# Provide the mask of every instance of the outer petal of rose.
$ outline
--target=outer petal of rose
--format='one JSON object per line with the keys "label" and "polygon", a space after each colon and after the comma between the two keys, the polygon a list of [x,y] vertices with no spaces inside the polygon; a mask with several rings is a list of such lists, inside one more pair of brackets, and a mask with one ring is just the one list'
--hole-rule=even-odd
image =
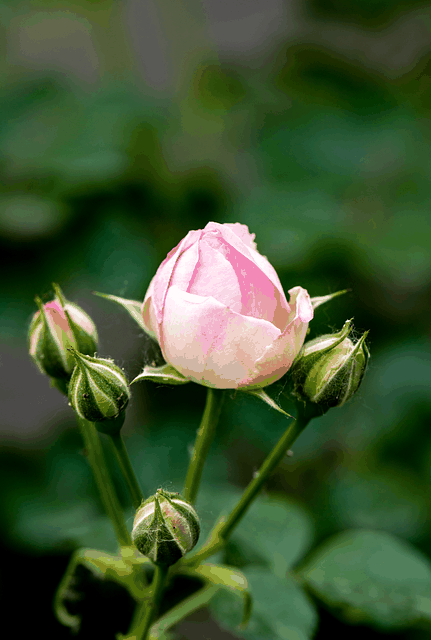
{"label": "outer petal of rose", "polygon": [[158,341],[159,341],[158,328],[158,323],[157,323],[153,307],[152,301],[154,289],[154,285],[155,275],[151,281],[146,293],[141,309],[142,313],[143,320],[148,334],[150,335]]}
{"label": "outer petal of rose", "polygon": [[[224,305],[241,314],[242,307],[240,286],[233,266],[222,253],[208,244],[204,234],[197,244],[193,246],[193,250],[198,245],[198,263],[194,271],[187,287],[180,286],[174,276],[173,283],[183,290],[198,296],[205,297],[212,296]],[[181,257],[177,264],[179,272],[182,258]],[[186,255],[190,250],[182,255]]]}
{"label": "outer petal of rose", "polygon": [[218,223],[211,222],[206,225],[204,231],[216,231],[238,251],[251,260],[259,267],[277,289],[279,291],[283,306],[288,309],[288,304],[281,283],[275,270],[265,256],[261,255],[258,251],[253,249],[249,244],[244,243],[241,237],[229,226]]}
{"label": "outer petal of rose", "polygon": [[266,349],[280,336],[280,331],[270,322],[238,314],[211,297],[203,297],[185,292],[174,286],[169,289],[166,299],[164,312],[161,349],[166,361],[188,378],[203,385],[216,388],[237,388],[243,379],[252,379],[255,369],[255,363]]}
{"label": "outer petal of rose", "polygon": [[[240,237],[230,229],[215,223],[209,223],[204,231],[199,243],[201,248],[198,272],[198,286],[188,290],[199,295],[212,295],[218,300],[243,315],[264,319],[273,323],[282,331],[287,324],[290,309],[281,285],[276,286],[271,278],[256,264],[257,252],[245,245]],[[231,281],[238,281],[240,292],[235,305],[229,303],[225,294],[221,299],[219,290],[214,287],[212,280],[214,270],[205,266],[201,259],[205,257],[205,247],[212,248],[223,256],[230,265]],[[202,272],[202,278],[199,278],[201,262],[204,266]]]}
{"label": "outer petal of rose", "polygon": [[257,250],[257,246],[254,241],[255,237],[255,233],[250,233],[248,226],[240,223],[224,223],[224,226],[229,228],[238,235],[245,245],[254,250]]}
{"label": "outer petal of rose", "polygon": [[[172,249],[159,267],[156,273],[154,280],[152,296],[152,303],[157,323],[160,324],[162,320],[164,301],[173,276],[174,270],[181,255],[190,247],[199,240],[202,230],[191,230],[173,250]],[[152,329],[155,329],[154,324]]]}
{"label": "outer petal of rose", "polygon": [[[302,347],[308,327],[308,323],[313,317],[313,310],[310,298],[308,292],[304,289],[300,287],[295,287],[289,290],[291,311],[288,324],[281,336],[270,345],[256,363],[256,373],[253,386],[266,386],[280,379],[288,370]],[[241,382],[240,386],[247,386],[247,379]]]}

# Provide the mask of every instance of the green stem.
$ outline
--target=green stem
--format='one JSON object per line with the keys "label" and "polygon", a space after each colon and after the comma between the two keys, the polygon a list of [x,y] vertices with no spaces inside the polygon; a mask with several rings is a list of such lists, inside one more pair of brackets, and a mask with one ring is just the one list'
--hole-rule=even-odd
{"label": "green stem", "polygon": [[300,414],[297,419],[292,422],[286,430],[280,439],[263,463],[259,471],[248,485],[239,501],[227,518],[227,519],[218,523],[204,547],[197,553],[185,561],[186,564],[197,565],[223,547],[230,535],[262,488],[266,481],[284,457],[291,446],[306,426],[311,419]]}
{"label": "green stem", "polygon": [[200,426],[198,430],[193,453],[189,466],[186,478],[183,494],[184,499],[193,504],[196,499],[205,462],[209,449],[214,437],[216,428],[219,418],[224,397],[224,390],[208,388],[207,393],[206,403]]}
{"label": "green stem", "polygon": [[128,546],[132,544],[131,539],[124,520],[123,511],[117,496],[107,465],[98,433],[93,423],[78,417],[77,420],[83,439],[88,458],[100,495],[105,511],[111,520],[115,530],[120,546]]}
{"label": "green stem", "polygon": [[123,440],[121,434],[109,437],[112,445],[119,465],[124,478],[127,484],[133,505],[135,509],[139,508],[143,500],[143,496],[141,490],[134,472]]}
{"label": "green stem", "polygon": [[152,596],[151,600],[144,609],[144,614],[135,628],[130,631],[131,637],[136,637],[136,640],[147,640],[150,628],[156,617],[158,612],[164,589],[169,569],[169,567],[167,566],[156,565],[155,571],[152,583]]}

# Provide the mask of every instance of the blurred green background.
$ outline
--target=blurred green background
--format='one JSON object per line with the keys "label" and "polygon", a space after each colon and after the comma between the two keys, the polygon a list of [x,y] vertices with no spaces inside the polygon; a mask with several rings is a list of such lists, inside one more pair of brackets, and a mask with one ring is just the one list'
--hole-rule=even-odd
{"label": "blurred green background", "polygon": [[[3,549],[2,586],[13,597],[32,594],[23,606],[32,628],[44,626],[47,637],[70,637],[53,618],[50,602],[73,549],[80,545],[112,549],[114,543],[102,512],[67,401],[37,371],[27,355],[26,336],[36,293],[49,300],[53,280],[93,317],[100,332],[100,355],[114,357],[132,379],[142,368],[144,346],[139,329],[121,309],[91,294],[94,290],[140,300],[159,264],[189,230],[203,228],[209,221],[242,223],[255,233],[258,249],[274,264],[285,290],[300,284],[314,297],[347,288],[352,291],[316,312],[309,337],[340,329],[345,319],[353,317],[358,335],[368,329],[372,359],[360,390],[353,400],[310,424],[267,489],[286,494],[309,513],[315,529],[315,542],[348,527],[374,528],[396,534],[431,555],[430,473],[431,469],[430,325],[431,297],[431,125],[431,5],[425,1],[251,0],[247,2],[142,0],[1,0],[0,173],[1,330],[0,533]],[[135,386],[123,433],[144,490],[181,489],[188,457],[205,399],[205,389],[193,384],[173,389],[142,383]],[[205,478],[207,490],[219,483],[246,484],[285,427],[281,417],[256,400],[232,393],[227,401]],[[323,611],[319,633],[356,632]],[[120,626],[128,623],[129,602],[119,607]],[[208,638],[229,638],[208,623]],[[132,517],[126,490],[117,480],[125,508]],[[201,637],[189,623],[187,638]]]}

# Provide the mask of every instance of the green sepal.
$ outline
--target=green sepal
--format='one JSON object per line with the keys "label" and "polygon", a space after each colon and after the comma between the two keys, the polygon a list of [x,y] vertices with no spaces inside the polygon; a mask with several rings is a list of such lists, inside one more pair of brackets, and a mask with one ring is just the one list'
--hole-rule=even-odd
{"label": "green sepal", "polygon": [[118,555],[114,555],[95,549],[78,549],[72,556],[66,571],[57,589],[54,599],[54,612],[59,622],[68,627],[76,634],[79,630],[82,616],[69,614],[64,602],[73,587],[77,566],[83,565],[98,575],[117,582],[127,589],[130,594],[136,601],[140,601],[148,588],[142,565],[151,564],[149,559],[142,556],[134,547],[122,547]]}
{"label": "green sepal", "polygon": [[349,289],[345,289],[347,290],[341,290],[332,294],[331,294],[324,296],[319,296],[311,298],[311,302],[313,309],[315,309],[320,306],[330,301],[335,298],[348,292],[352,290]]}
{"label": "green sepal", "polygon": [[158,489],[155,495],[151,496],[143,502],[136,512],[131,536],[133,543],[140,552],[151,559],[154,564],[169,566],[174,564],[193,548],[198,541],[200,532],[199,517],[191,504],[182,498],[179,494]]}
{"label": "green sepal", "polygon": [[248,394],[256,397],[264,402],[272,408],[281,413],[287,417],[292,418],[294,417],[286,412],[261,388],[252,389],[242,388],[237,390]]}
{"label": "green sepal", "polygon": [[[52,378],[69,380],[74,367],[74,363],[73,356],[67,352],[67,348],[74,346],[72,340],[62,331],[62,344],[59,345],[57,341],[51,333],[49,325],[46,318],[45,309],[42,300],[36,295],[35,300],[39,308],[42,325],[42,340],[38,341],[35,359],[41,371],[42,371]],[[32,329],[37,325],[32,323]]]}
{"label": "green sepal", "polygon": [[94,422],[94,424],[98,432],[107,435],[115,437],[119,435],[122,427],[124,423],[126,415],[125,414],[125,409],[117,416],[112,418],[108,418]]}
{"label": "green sepal", "polygon": [[50,387],[55,388],[65,395],[67,396],[68,394],[68,387],[69,383],[68,381],[64,379],[54,378],[50,378]]}
{"label": "green sepal", "polygon": [[159,384],[178,385],[189,383],[191,381],[186,378],[173,367],[168,364],[157,367],[145,366],[143,370],[130,384],[141,381],[148,380]]}
{"label": "green sepal", "polygon": [[70,348],[77,364],[73,372],[69,385],[69,391],[68,395],[70,404],[80,417],[91,422],[110,421],[106,425],[106,431],[101,430],[113,436],[118,434],[124,421],[123,413],[130,399],[130,391],[124,372],[109,359],[95,358],[79,353],[74,349]]}
{"label": "green sepal", "polygon": [[148,330],[144,324],[141,310],[142,306],[142,301],[131,300],[120,297],[114,295],[106,294],[98,292],[93,292],[93,294],[98,296],[115,302],[124,308],[145,333],[148,333]]}
{"label": "green sepal", "polygon": [[97,350],[98,337],[96,329],[94,328],[93,336],[89,334],[80,327],[72,318],[66,306],[67,304],[71,307],[78,308],[81,313],[83,313],[81,309],[69,301],[66,300],[60,286],[56,283],[52,283],[55,294],[63,309],[74,338],[76,343],[76,347],[78,351],[86,355],[93,355],[93,357]]}

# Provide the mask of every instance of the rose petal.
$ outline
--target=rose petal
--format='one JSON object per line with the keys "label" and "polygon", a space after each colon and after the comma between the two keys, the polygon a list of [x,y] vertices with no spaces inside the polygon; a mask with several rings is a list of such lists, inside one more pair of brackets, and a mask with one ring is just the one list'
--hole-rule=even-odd
{"label": "rose petal", "polygon": [[281,283],[275,270],[266,257],[262,255],[248,244],[243,242],[240,236],[231,229],[229,225],[210,222],[205,227],[204,232],[209,231],[216,232],[220,235],[239,252],[256,264],[272,283],[277,290],[279,291],[283,307],[289,308]]}
{"label": "rose petal", "polygon": [[[199,257],[194,274],[190,281],[189,286],[185,288],[179,285],[179,288],[193,294],[205,297],[211,296],[232,310],[240,313],[242,312],[241,291],[235,271],[232,265],[221,252],[211,246],[211,243],[203,236],[199,242]],[[174,277],[174,285],[178,284]],[[181,257],[177,265],[180,266]]]}
{"label": "rose petal", "polygon": [[[292,310],[289,318],[289,322],[282,335],[269,346],[256,363],[256,369],[257,373],[254,384],[258,386],[266,386],[276,381],[287,372],[302,347],[308,327],[308,323],[313,317],[313,311],[310,298],[308,292],[304,289],[298,286],[289,290],[291,297],[289,302]],[[245,381],[241,386],[247,386]]]}
{"label": "rose petal", "polygon": [[187,235],[174,249],[170,251],[166,258],[159,267],[156,273],[154,281],[152,297],[152,303],[158,324],[162,321],[163,309],[166,293],[170,285],[175,267],[180,256],[190,247],[199,240],[202,233],[201,230],[196,231],[192,230]]}
{"label": "rose petal", "polygon": [[144,323],[148,333],[157,340],[159,340],[158,328],[158,324],[156,319],[152,302],[154,291],[154,287],[155,275],[151,281],[146,293],[141,309]]}
{"label": "rose petal", "polygon": [[[308,323],[314,318],[314,312],[309,294],[306,290],[299,286],[296,286],[288,291],[291,297],[290,302],[292,309],[293,318],[298,317],[301,322]],[[290,317],[288,321],[292,321]]]}
{"label": "rose petal", "polygon": [[[201,276],[201,286],[190,291],[199,295],[211,295],[233,310],[245,315],[267,320],[271,322],[282,331],[286,327],[290,310],[282,288],[278,289],[252,258],[257,252],[241,246],[241,240],[229,231],[228,236],[237,246],[231,244],[217,228],[211,228],[202,235],[200,242],[200,258],[197,271]],[[224,287],[217,286],[217,278],[218,264],[222,261],[216,258],[217,264],[212,269],[209,260],[205,260],[206,254],[215,251],[222,255],[230,266],[225,268],[225,283]],[[237,298],[231,303],[223,288],[229,288],[233,295],[232,281],[237,281],[239,286]]]}
{"label": "rose petal", "polygon": [[224,227],[226,227],[230,229],[243,241],[245,245],[254,250],[257,250],[257,246],[254,241],[255,237],[255,234],[249,232],[248,226],[240,223],[224,223]]}
{"label": "rose petal", "polygon": [[174,286],[169,288],[165,303],[161,347],[165,359],[186,377],[206,386],[218,388],[236,388],[246,380],[251,383],[255,374],[255,363],[266,349],[280,336],[280,331],[271,323],[261,319],[243,316],[229,309],[212,297],[205,298],[182,291]]}
{"label": "rose petal", "polygon": [[73,340],[73,334],[64,311],[64,310],[59,301],[55,300],[49,302],[44,305],[45,316],[50,329],[51,333],[57,335],[61,339],[62,331],[71,340]]}

